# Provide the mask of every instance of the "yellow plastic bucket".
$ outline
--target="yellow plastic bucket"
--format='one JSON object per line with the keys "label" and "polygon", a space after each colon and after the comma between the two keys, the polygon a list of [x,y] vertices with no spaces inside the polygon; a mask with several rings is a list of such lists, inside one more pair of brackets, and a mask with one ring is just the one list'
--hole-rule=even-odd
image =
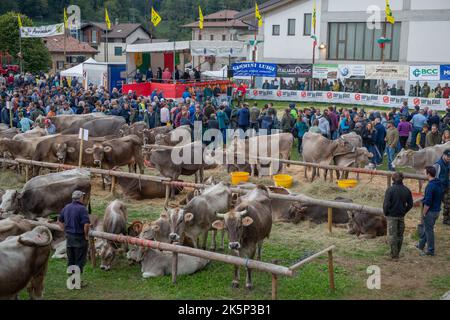
{"label": "yellow plastic bucket", "polygon": [[356,180],[338,180],[337,182],[339,187],[343,189],[353,188],[357,186],[358,185],[358,181]]}
{"label": "yellow plastic bucket", "polygon": [[281,175],[277,175],[273,176],[273,179],[277,187],[283,187],[288,189],[292,187],[293,183],[293,177],[289,175],[283,174],[279,174]]}
{"label": "yellow plastic bucket", "polygon": [[250,174],[247,172],[232,172],[231,175],[231,182],[233,185],[237,185],[243,182],[248,182]]}

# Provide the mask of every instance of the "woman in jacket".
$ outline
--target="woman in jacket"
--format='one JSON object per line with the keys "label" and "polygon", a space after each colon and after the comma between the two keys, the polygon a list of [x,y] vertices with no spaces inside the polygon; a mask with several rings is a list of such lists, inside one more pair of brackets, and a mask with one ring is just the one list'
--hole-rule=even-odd
{"label": "woman in jacket", "polygon": [[373,154],[371,161],[375,166],[379,161],[380,155],[378,150],[376,146],[376,139],[377,133],[376,129],[374,129],[373,125],[370,121],[362,131],[362,136],[364,148],[365,146],[369,152]]}

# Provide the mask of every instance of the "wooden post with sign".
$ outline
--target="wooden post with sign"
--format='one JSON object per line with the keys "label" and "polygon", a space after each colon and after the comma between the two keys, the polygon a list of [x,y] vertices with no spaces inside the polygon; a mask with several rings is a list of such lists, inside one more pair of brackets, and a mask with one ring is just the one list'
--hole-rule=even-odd
{"label": "wooden post with sign", "polygon": [[83,160],[84,146],[84,141],[88,141],[88,139],[89,131],[85,129],[81,128],[80,127],[79,134],[80,143],[79,162],[79,167],[82,167]]}

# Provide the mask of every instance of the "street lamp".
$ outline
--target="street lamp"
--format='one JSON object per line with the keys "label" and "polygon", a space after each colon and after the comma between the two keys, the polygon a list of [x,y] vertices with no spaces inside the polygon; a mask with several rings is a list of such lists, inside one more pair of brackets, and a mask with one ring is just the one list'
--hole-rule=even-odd
{"label": "street lamp", "polygon": [[326,49],[326,46],[323,42],[319,45],[319,49],[323,50]]}

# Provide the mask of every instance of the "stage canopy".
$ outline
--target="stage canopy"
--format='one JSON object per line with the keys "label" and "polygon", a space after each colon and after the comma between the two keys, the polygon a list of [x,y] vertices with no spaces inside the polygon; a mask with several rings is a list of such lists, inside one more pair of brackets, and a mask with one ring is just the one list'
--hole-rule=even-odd
{"label": "stage canopy", "polygon": [[179,41],[177,42],[163,42],[153,43],[133,44],[127,45],[126,49],[126,53],[151,53],[158,52],[179,51],[190,50],[190,41]]}

